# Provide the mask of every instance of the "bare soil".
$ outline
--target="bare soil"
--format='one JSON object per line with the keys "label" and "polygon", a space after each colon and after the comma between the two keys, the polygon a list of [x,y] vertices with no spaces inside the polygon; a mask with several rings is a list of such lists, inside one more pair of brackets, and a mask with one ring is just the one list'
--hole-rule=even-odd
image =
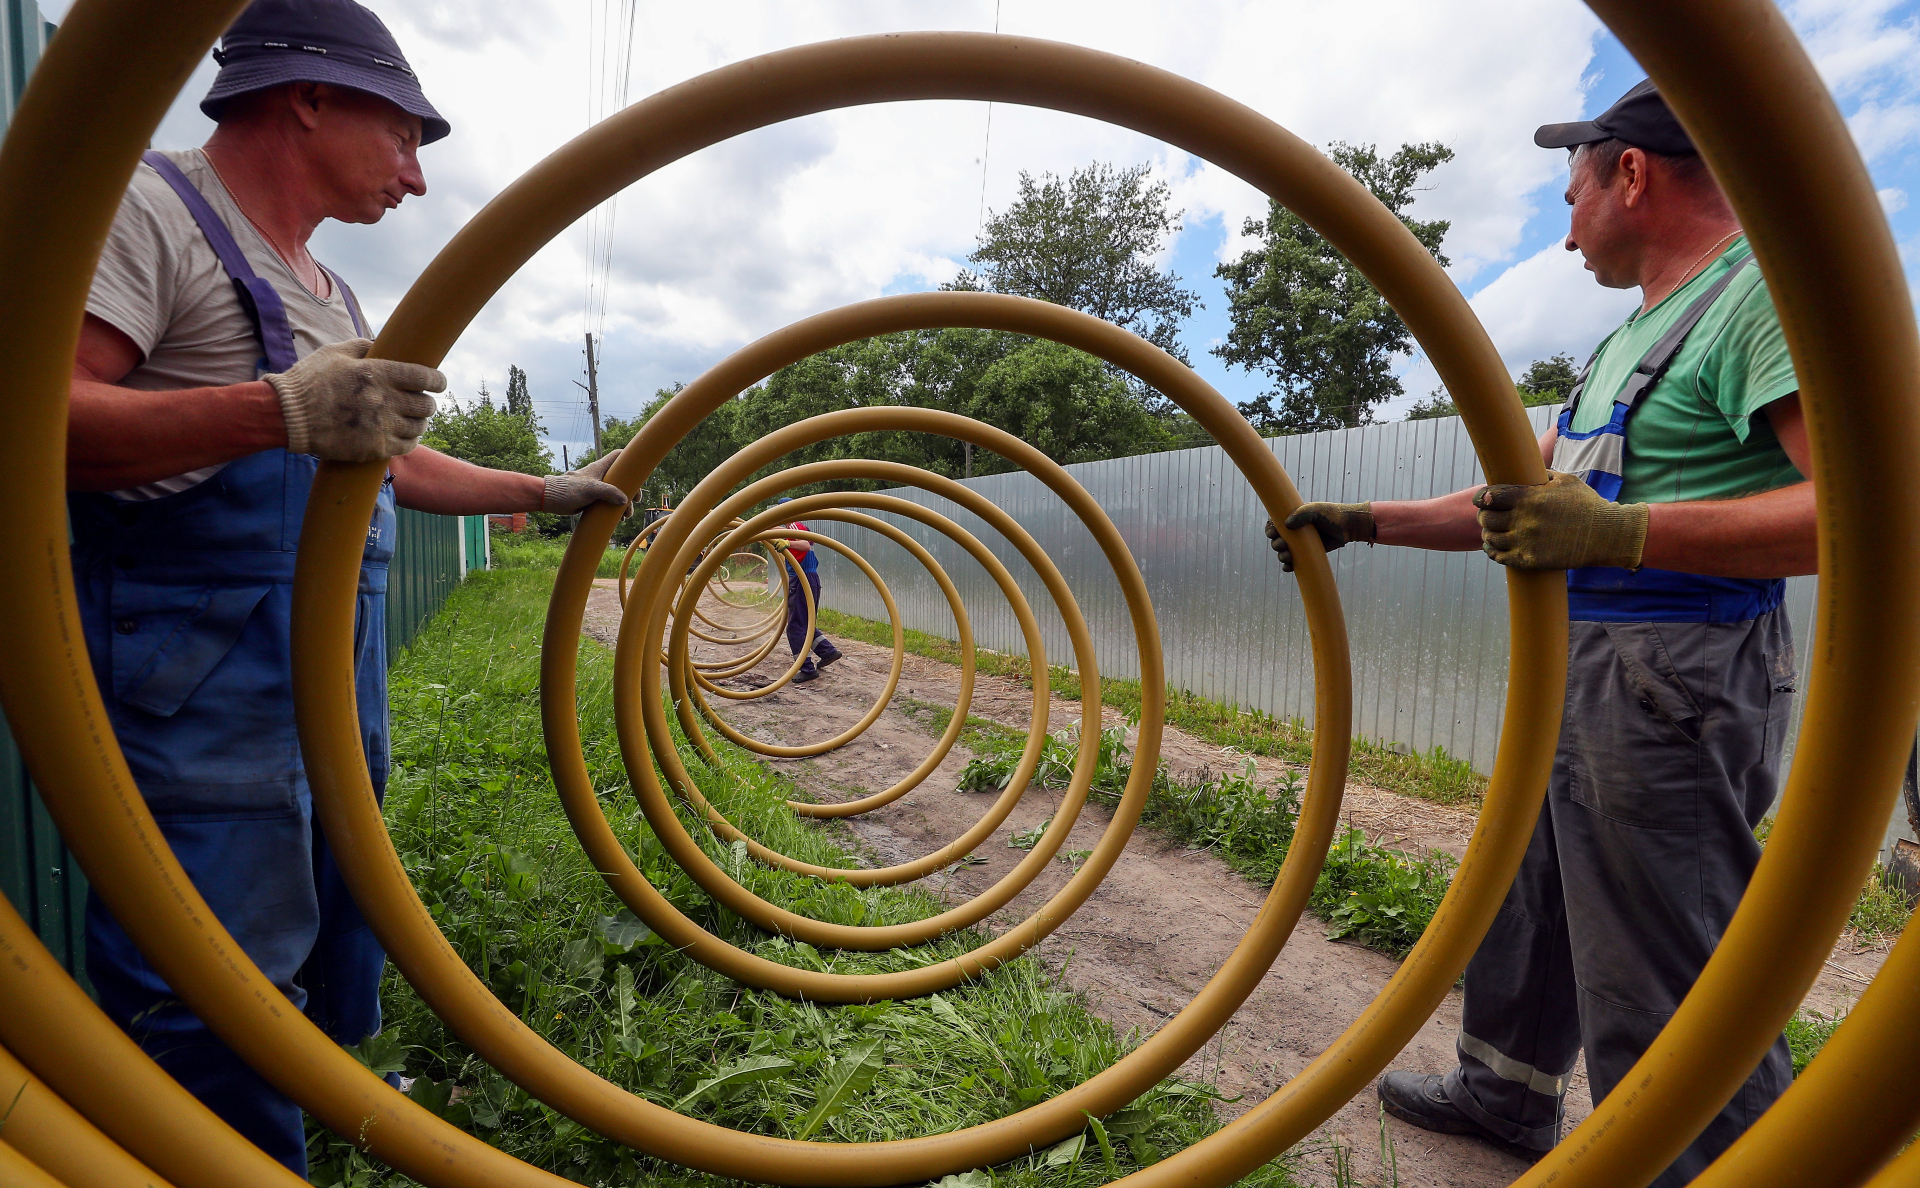
{"label": "bare soil", "polygon": [[[1035,951],[1121,1031],[1152,1032],[1202,988],[1252,923],[1265,892],[1209,854],[1142,829],[1086,905]],[[1215,1084],[1229,1099],[1222,1116],[1234,1116],[1274,1092],[1326,1047],[1384,986],[1398,962],[1357,945],[1326,940],[1324,924],[1308,914],[1235,1019],[1181,1070],[1181,1075]],[[1526,1169],[1521,1159],[1467,1138],[1425,1132],[1382,1116],[1370,1084],[1302,1144],[1299,1177],[1306,1184],[1331,1185],[1336,1146],[1350,1152],[1351,1183],[1443,1188],[1506,1185]],[[812,759],[766,761],[822,801],[842,801],[888,787],[922,761],[934,738],[927,706],[954,707],[959,689],[958,667],[908,655],[896,699],[866,733],[842,748]],[[756,738],[790,745],[827,738],[853,724],[883,690],[891,658],[889,650],[854,641],[836,641],[846,657],[813,682],[726,707],[728,722]],[[958,745],[921,787],[892,804],[846,822],[877,865],[892,865],[937,849],[979,819],[992,797],[955,791],[959,772],[972,755]],[[1471,809],[1438,805],[1374,788],[1349,785],[1343,815],[1379,842],[1461,854],[1475,821]],[[1054,810],[1050,791],[1023,799],[999,834],[976,849],[985,864],[957,867],[929,880],[932,890],[957,902],[973,897],[1007,874],[1022,856],[1007,836],[1040,825]],[[1887,946],[1857,946],[1844,937],[1806,1003],[1824,1011],[1847,1006],[1878,970]],[[1390,1067],[1438,1072],[1452,1066],[1461,1004],[1456,987]],[[1025,731],[1032,718],[1032,691],[1013,680],[979,674],[970,714]],[[1238,769],[1249,757],[1167,727],[1162,754],[1177,774]],[[1066,861],[1060,861],[987,923],[1002,928],[1025,917],[1070,877]],[[589,601],[584,632],[612,646],[620,612],[611,581],[601,581]],[[1089,804],[1061,851],[1090,850],[1111,819],[1107,809]],[[1568,1129],[1592,1110],[1582,1066],[1567,1100]],[[1051,699],[1048,726],[1057,731],[1081,719],[1082,703]],[[783,644],[744,681],[775,679],[792,659]],[[708,599],[707,614],[720,621],[745,623],[759,617]],[[1263,780],[1277,779],[1290,769],[1274,759],[1253,759]],[[702,644],[711,659],[726,649]],[[1123,721],[1107,708],[1105,726]]]}

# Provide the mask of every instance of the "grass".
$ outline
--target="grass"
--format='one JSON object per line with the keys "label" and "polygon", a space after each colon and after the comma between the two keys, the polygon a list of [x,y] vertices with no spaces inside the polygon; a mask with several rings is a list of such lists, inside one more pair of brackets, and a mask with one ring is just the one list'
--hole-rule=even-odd
{"label": "grass", "polygon": [[[1291,773],[1271,790],[1260,787],[1251,760],[1242,771],[1178,780],[1161,764],[1148,795],[1141,825],[1218,854],[1233,869],[1263,886],[1271,886],[1292,844],[1303,792],[1298,777]],[[1397,957],[1405,954],[1426,928],[1448,886],[1455,860],[1443,852],[1418,855],[1372,843],[1360,828],[1348,827],[1335,839],[1309,902],[1310,909],[1329,923],[1329,939],[1348,939]],[[971,718],[963,739],[976,756],[959,775],[960,789],[985,792],[1003,788],[1015,768],[1025,735],[998,725]],[[1092,799],[1109,805],[1117,803],[1133,768],[1121,727],[1101,731]],[[1044,787],[1065,787],[1078,750],[1077,734],[1065,730],[1047,738],[1034,781]],[[933,730],[944,730],[951,710],[928,714]]]}
{"label": "grass", "polygon": [[[518,533],[495,531],[490,538],[491,568],[495,570],[536,570],[550,573],[558,568],[568,545],[568,537],[547,536],[534,531]],[[603,554],[595,575],[601,578],[617,578],[626,546],[616,543]],[[731,580],[764,579],[764,570],[761,566],[746,562],[734,562],[721,572]],[[643,554],[637,554],[629,569],[629,579],[636,573]]]}
{"label": "grass", "polygon": [[[923,1000],[829,1008],[746,989],[678,955],[624,910],[581,854],[553,794],[536,711],[539,636],[552,571],[530,565],[471,575],[391,673],[395,766],[385,810],[396,845],[430,912],[476,974],[550,1044],[618,1085],[659,1104],[750,1133],[869,1142],[950,1131],[1009,1114],[1084,1080],[1118,1060],[1135,1042],[1089,1012],[1056,972],[1029,958],[1013,961],[990,977]],[[412,1076],[411,1098],[497,1147],[581,1184],[716,1185],[720,1182],[615,1145],[545,1107],[483,1064],[391,970],[383,994],[386,1029],[356,1051],[373,1068]],[[906,969],[959,954],[985,938],[969,931],[917,949],[873,954],[823,953],[764,934],[719,909],[664,856],[627,790],[611,720],[611,657],[595,643],[581,645],[580,717],[588,764],[613,827],[670,901],[721,935],[774,961],[853,972]],[[1216,1130],[1213,1089],[1171,1078],[1084,1135],[1010,1164],[951,1177],[948,1188],[1064,1188],[1108,1182]],[[751,833],[791,855],[826,865],[856,864],[842,825],[801,821],[782,805],[795,789],[745,754],[718,742],[723,762],[711,770],[688,758],[706,795]],[[756,893],[823,920],[882,923],[924,918],[943,905],[914,889],[831,887],[752,864],[696,827],[694,833]],[[309,1131],[315,1184],[408,1184],[325,1130]],[[1285,1161],[1275,1161],[1244,1182],[1276,1188],[1292,1184]]]}
{"label": "grass", "polygon": [[1845,1018],[1845,1012],[1837,1010],[1830,1015],[1808,1010],[1798,1014],[1788,1022],[1784,1032],[1791,1052],[1793,1076],[1798,1077]]}
{"label": "grass", "polygon": [[[1168,686],[1166,723],[1210,743],[1303,765],[1311,760],[1314,732],[1302,719],[1277,717],[1215,701]],[[1486,777],[1437,746],[1426,753],[1404,753],[1392,746],[1355,737],[1350,770],[1355,781],[1442,804],[1478,807],[1486,789]],[[822,630],[890,648],[892,641],[890,625],[822,608],[819,615]],[[1032,665],[1028,659],[975,647],[977,671],[1013,678],[1032,687]],[[906,649],[914,654],[956,665],[962,660],[957,642],[911,629],[906,632]],[[1141,683],[1135,679],[1102,677],[1101,703],[1136,716],[1141,704]],[[1049,666],[1048,683],[1053,696],[1079,701],[1083,694],[1078,674],[1066,666]]]}

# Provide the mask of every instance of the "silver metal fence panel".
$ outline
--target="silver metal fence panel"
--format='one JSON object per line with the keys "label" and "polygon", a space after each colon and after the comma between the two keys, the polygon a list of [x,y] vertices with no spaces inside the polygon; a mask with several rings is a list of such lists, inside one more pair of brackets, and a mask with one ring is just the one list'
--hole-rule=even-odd
{"label": "silver metal fence panel", "polygon": [[[1274,561],[1263,531],[1265,515],[1245,480],[1218,446],[1072,465],[1066,469],[1108,513],[1141,568],[1156,613],[1169,684],[1218,701],[1311,723],[1313,701],[1311,650],[1296,587]],[[1507,672],[1506,584],[1498,568],[1481,555],[1351,546],[1332,554],[1333,566],[1347,621],[1355,682],[1355,730],[1363,736],[1418,752],[1438,747],[1486,772],[1498,743]],[[1439,418],[1271,439],[1269,444],[1307,500],[1419,499],[1439,496],[1483,481],[1470,441],[1459,418]],[[1106,559],[1087,530],[1057,495],[1027,473],[1008,473],[966,481],[1028,531],[1058,566],[1089,623],[1103,676],[1138,677],[1133,626]],[[822,522],[814,527],[859,548],[892,587],[906,626],[952,639],[956,626],[937,586],[904,551],[864,530]],[[917,523],[897,520],[945,566],[963,596],[980,646],[1015,655],[1027,653],[1014,617],[983,568],[945,537]],[[1009,543],[948,501],[910,489],[890,492],[948,515],[981,538],[1005,562],[1037,612],[1049,663],[1075,665],[1063,622],[1035,572]],[[836,554],[822,550],[823,603],[846,613],[884,620],[884,606],[862,574]],[[1789,582],[1787,605],[1801,655],[1810,654],[1816,582],[1805,577]],[[1534,430],[1545,431],[1556,409],[1529,409]]]}

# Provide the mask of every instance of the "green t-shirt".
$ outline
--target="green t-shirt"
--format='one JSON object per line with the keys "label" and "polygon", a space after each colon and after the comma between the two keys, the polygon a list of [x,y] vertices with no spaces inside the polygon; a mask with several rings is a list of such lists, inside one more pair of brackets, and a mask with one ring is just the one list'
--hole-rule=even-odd
{"label": "green t-shirt", "polygon": [[[1758,266],[1748,265],[1697,323],[1659,383],[1643,397],[1627,422],[1626,460],[1620,502],[1678,502],[1734,498],[1797,483],[1803,478],[1787,456],[1767,418],[1753,413],[1799,388],[1778,318]],[[1573,418],[1573,430],[1584,433],[1607,423],[1614,401],[1639,362],[1700,295],[1752,251],[1743,235],[1701,273],[1650,310],[1636,314],[1604,340]]]}

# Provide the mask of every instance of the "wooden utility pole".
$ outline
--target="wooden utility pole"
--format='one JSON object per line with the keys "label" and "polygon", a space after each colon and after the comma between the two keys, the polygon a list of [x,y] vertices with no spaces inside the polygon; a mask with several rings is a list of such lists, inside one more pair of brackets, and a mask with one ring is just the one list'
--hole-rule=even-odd
{"label": "wooden utility pole", "polygon": [[589,409],[593,432],[593,445],[596,458],[600,456],[601,448],[601,429],[597,393],[597,379],[593,337],[591,333],[586,333],[585,338],[588,378],[587,386]]}

